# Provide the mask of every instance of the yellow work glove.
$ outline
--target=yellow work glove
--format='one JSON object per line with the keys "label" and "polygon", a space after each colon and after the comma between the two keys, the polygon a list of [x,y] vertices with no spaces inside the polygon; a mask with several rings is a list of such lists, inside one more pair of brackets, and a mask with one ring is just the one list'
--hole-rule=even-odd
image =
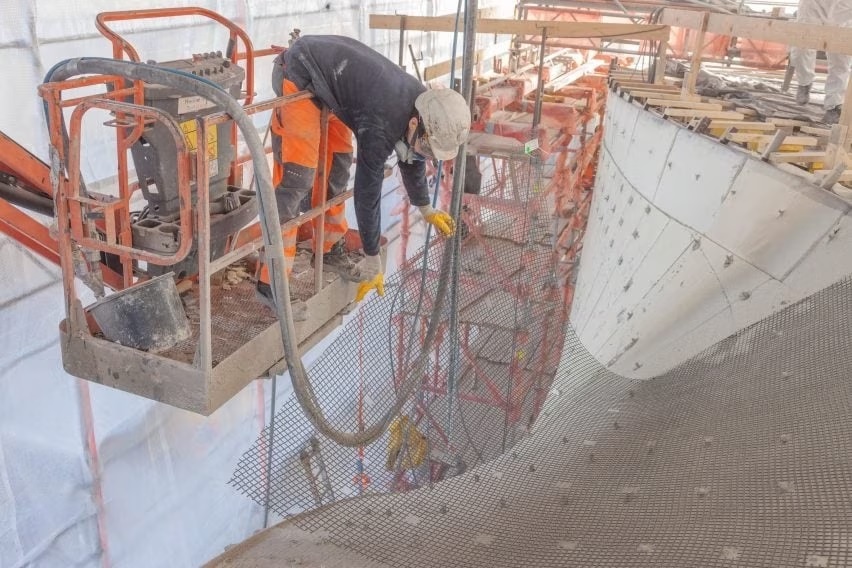
{"label": "yellow work glove", "polygon": [[426,205],[418,207],[423,218],[432,225],[445,236],[449,237],[453,235],[455,230],[455,224],[453,218],[447,213],[439,209],[435,209],[430,205]]}
{"label": "yellow work glove", "polygon": [[380,296],[384,296],[384,286],[381,259],[379,254],[374,256],[367,256],[357,265],[358,277],[359,282],[355,300],[356,302],[360,302],[366,296],[369,291],[375,289]]}

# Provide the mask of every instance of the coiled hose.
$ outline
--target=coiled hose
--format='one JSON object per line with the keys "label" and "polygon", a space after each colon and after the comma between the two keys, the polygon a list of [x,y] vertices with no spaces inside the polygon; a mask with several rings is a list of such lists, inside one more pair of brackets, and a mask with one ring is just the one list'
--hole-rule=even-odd
{"label": "coiled hose", "polygon": [[280,223],[271,175],[266,160],[264,147],[251,119],[245,112],[239,102],[214,83],[201,77],[176,70],[147,64],[103,58],[77,58],[60,62],[48,72],[44,82],[64,80],[78,75],[93,74],[112,75],[170,87],[211,101],[223,108],[233,119],[243,134],[255,167],[259,216],[279,324],[281,328],[285,356],[297,399],[310,421],[319,432],[343,446],[352,447],[368,445],[380,437],[414,391],[427,363],[427,358],[435,339],[447,289],[453,258],[453,247],[445,246],[441,264],[441,274],[431,317],[422,349],[411,373],[397,392],[397,399],[384,415],[370,427],[356,432],[340,431],[330,423],[321,409],[299,353],[289,297],[289,279],[286,274]]}

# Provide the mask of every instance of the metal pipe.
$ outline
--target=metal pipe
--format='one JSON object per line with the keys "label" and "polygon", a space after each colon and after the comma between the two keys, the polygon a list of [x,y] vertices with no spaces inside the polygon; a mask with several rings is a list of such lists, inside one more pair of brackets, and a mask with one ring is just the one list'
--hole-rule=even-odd
{"label": "metal pipe", "polygon": [[[453,249],[453,262],[451,268],[451,276],[449,316],[449,334],[451,345],[449,364],[447,405],[448,411],[448,436],[451,440],[453,425],[455,399],[457,395],[460,366],[459,339],[459,321],[458,296],[460,272],[461,237],[458,230],[450,243]],[[472,113],[473,109],[473,80],[478,0],[467,0],[465,11],[461,93],[467,100]],[[464,188],[467,143],[465,142],[460,147],[454,162],[451,204],[451,214],[458,228],[460,224],[462,199]]]}
{"label": "metal pipe", "polygon": [[532,128],[532,135],[535,135],[536,129],[540,122],[542,107],[542,98],[544,87],[544,83],[543,76],[545,60],[545,54],[547,38],[547,27],[542,29],[541,36],[539,58],[540,63],[537,75],[537,91],[534,110]]}
{"label": "metal pipe", "polygon": [[272,380],[271,391],[270,414],[269,430],[267,446],[268,446],[267,459],[267,470],[264,505],[264,517],[263,528],[268,528],[269,513],[270,505],[271,482],[273,461],[273,451],[275,428],[275,413],[276,403],[277,375],[274,371],[269,373]]}
{"label": "metal pipe", "polygon": [[421,82],[423,81],[418,64],[418,60],[415,55],[412,45],[408,44],[409,51],[417,78]]}
{"label": "metal pipe", "polygon": [[0,197],[12,204],[46,216],[54,217],[54,203],[52,199],[26,190],[18,186],[9,184],[0,180]]}
{"label": "metal pipe", "polygon": [[398,60],[398,64],[401,68],[405,69],[404,60],[404,53],[406,25],[406,17],[401,15],[400,20],[399,41]]}
{"label": "metal pipe", "polygon": [[[321,196],[318,207],[325,209],[328,195],[328,177],[329,173],[327,168],[328,162],[327,158],[328,150],[328,133],[329,109],[324,104],[321,111],[321,131],[319,153],[319,161],[316,179]],[[326,214],[318,216],[315,224],[314,245],[314,252],[316,261],[314,265],[314,293],[318,295],[323,288],[323,264],[325,240],[325,224]]]}

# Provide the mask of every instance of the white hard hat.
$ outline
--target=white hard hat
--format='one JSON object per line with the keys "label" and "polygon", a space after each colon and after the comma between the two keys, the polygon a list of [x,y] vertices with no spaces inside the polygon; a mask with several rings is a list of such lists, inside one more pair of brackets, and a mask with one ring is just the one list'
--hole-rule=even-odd
{"label": "white hard hat", "polygon": [[471,117],[470,109],[464,98],[454,90],[448,89],[427,90],[416,98],[415,107],[420,115],[434,157],[439,160],[448,160],[456,157],[459,147],[466,139],[470,131]]}

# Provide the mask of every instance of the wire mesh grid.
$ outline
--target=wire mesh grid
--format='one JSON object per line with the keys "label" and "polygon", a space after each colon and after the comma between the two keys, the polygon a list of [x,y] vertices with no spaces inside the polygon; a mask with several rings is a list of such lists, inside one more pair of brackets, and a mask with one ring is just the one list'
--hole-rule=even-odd
{"label": "wire mesh grid", "polygon": [[609,372],[589,354],[569,327],[556,378],[533,432],[506,454],[426,490],[346,501],[296,517],[290,524],[310,533],[322,529],[324,541],[336,545],[335,559],[368,559],[389,566],[681,567],[688,566],[777,568],[852,566],[852,419],[852,334],[848,333],[852,310],[852,279],[847,279],[724,340],[667,373],[647,381],[632,381]]}
{"label": "wire mesh grid", "polygon": [[[216,285],[211,287],[211,324],[212,354],[214,366],[235,352],[247,342],[275,323],[276,319],[272,311],[256,300],[254,286],[248,279],[227,287]],[[198,347],[200,332],[200,306],[198,289],[194,288],[182,295],[183,305],[190,323],[191,334],[187,339],[160,353],[161,356],[188,363],[193,363]]]}
{"label": "wire mesh grid", "polygon": [[[302,436],[274,456],[271,508],[286,515],[311,508],[283,526],[322,535],[323,541],[357,566],[367,559],[388,566],[752,567],[757,568],[852,566],[852,375],[850,320],[852,313],[852,279],[846,279],[722,341],[670,371],[649,381],[632,381],[609,372],[586,351],[569,325],[550,311],[549,253],[531,254],[548,243],[547,223],[539,223],[530,207],[528,241],[490,237],[487,230],[473,231],[461,250],[460,341],[467,351],[459,377],[458,396],[450,405],[441,379],[450,359],[446,336],[438,339],[419,400],[405,408],[425,432],[454,475],[431,485],[430,468],[384,471],[387,438],[359,451],[344,450],[321,439],[336,503],[315,509],[319,502],[293,456],[295,449],[313,434],[305,422]],[[375,357],[375,344],[353,340],[351,328],[347,340],[365,351],[364,361],[350,366],[357,379],[340,399],[352,424],[359,378],[369,374],[371,399],[393,382],[372,373],[402,367],[393,333],[424,327],[423,318],[414,316],[420,276],[415,262],[395,280],[391,303],[371,302],[370,311],[382,306],[381,325],[362,323],[362,329],[382,334],[387,358]],[[233,481],[245,491],[246,480],[253,480],[255,493],[264,489],[262,439],[245,457]],[[422,309],[429,311],[437,280],[438,247],[429,251]],[[305,421],[292,402],[275,420]],[[528,288],[512,269],[526,262],[524,273],[533,275]],[[484,208],[495,192],[488,189],[470,209]],[[360,459],[372,483],[356,476]],[[437,430],[454,426],[444,445]],[[506,265],[487,261],[492,253]],[[365,499],[341,499],[364,492]],[[528,357],[540,366],[521,363]]]}
{"label": "wire mesh grid", "polygon": [[[414,395],[406,402],[403,413],[410,421],[401,439],[415,431],[428,441],[420,459],[408,441],[392,453],[394,438],[388,434],[365,448],[342,448],[315,431],[294,399],[286,402],[274,417],[271,449],[268,427],[240,460],[230,483],[254,500],[285,516],[347,497],[410,490],[459,473],[502,454],[526,434],[537,416],[556,370],[567,317],[559,290],[553,287],[549,220],[541,212],[546,198],[541,191],[541,163],[530,159],[500,165],[480,196],[466,196],[466,204],[472,207],[478,229],[470,234],[460,247],[458,296],[459,334],[450,338],[448,301],[444,305],[436,337]],[[376,422],[392,407],[422,348],[440,279],[440,263],[447,241],[435,239],[386,281],[386,296],[368,301],[309,371],[319,401],[330,422],[339,429],[353,431]],[[457,349],[459,371],[452,380],[449,371],[453,349]]]}

